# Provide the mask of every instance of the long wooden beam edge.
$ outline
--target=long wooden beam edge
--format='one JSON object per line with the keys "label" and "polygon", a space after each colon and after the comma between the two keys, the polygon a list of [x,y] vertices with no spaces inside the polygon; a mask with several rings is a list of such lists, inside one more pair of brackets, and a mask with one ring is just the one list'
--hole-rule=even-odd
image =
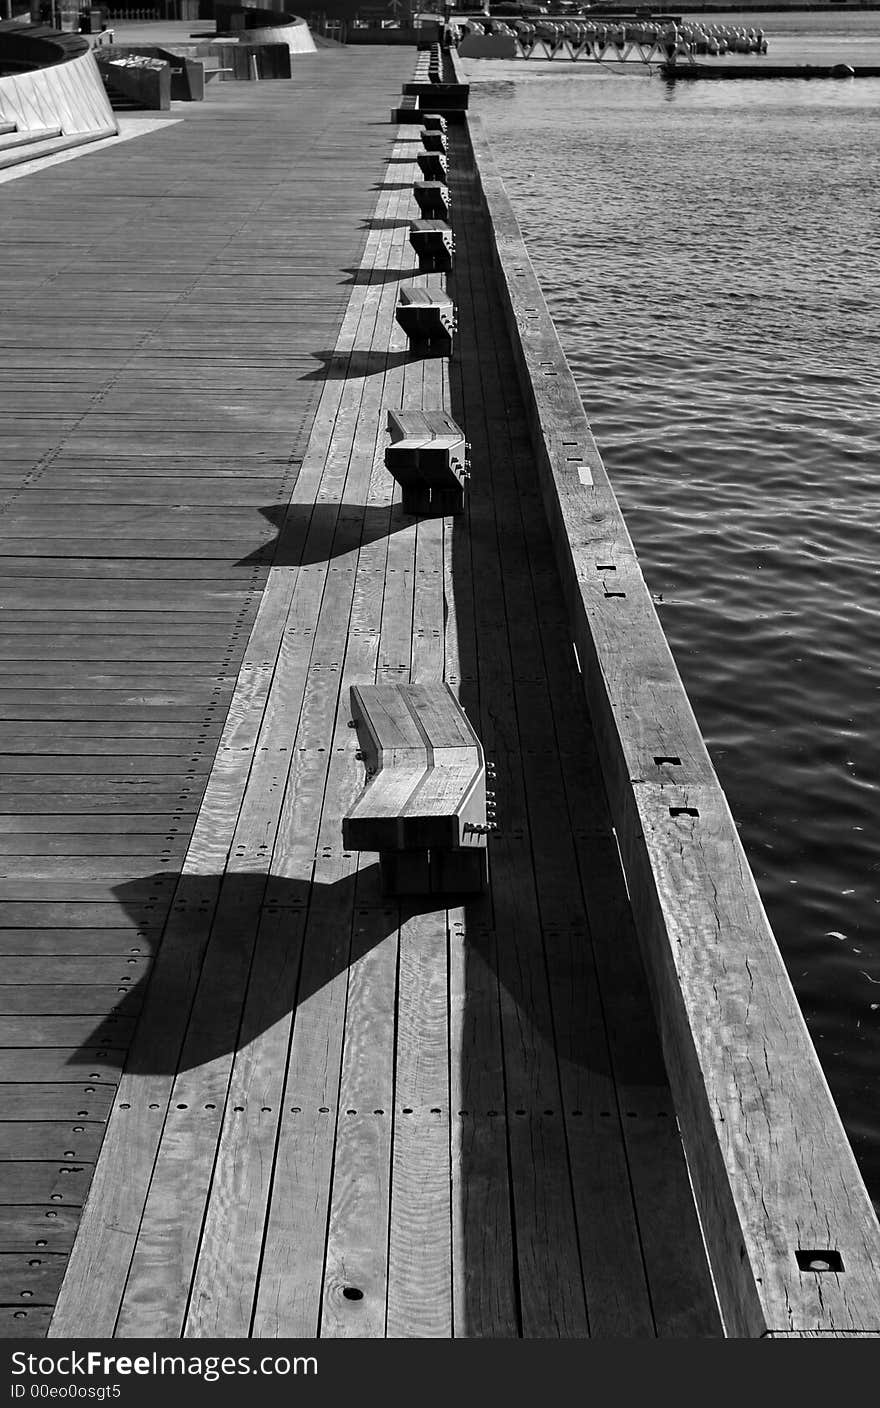
{"label": "long wooden beam edge", "polygon": [[[502,300],[528,412],[541,485],[652,995],[696,1199],[727,1337],[876,1336],[880,1331],[880,1228],[768,921],[739,836],[653,604],[480,119],[468,114],[465,129],[488,219]],[[841,1258],[839,1272],[801,1269],[809,1251]]]}

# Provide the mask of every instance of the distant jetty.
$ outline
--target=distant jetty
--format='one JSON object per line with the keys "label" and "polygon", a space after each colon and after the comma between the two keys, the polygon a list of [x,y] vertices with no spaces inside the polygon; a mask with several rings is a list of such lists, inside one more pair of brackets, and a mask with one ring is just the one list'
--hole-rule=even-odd
{"label": "distant jetty", "polygon": [[880,65],[852,65],[841,63],[830,65],[802,64],[768,64],[764,62],[706,63],[670,61],[661,65],[661,73],[665,78],[673,80],[724,79],[839,79],[859,77],[880,77]]}

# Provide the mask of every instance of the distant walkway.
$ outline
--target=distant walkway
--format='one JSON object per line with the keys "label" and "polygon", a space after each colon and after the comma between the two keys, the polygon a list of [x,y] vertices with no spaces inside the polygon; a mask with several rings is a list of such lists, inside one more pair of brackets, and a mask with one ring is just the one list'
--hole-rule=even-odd
{"label": "distant walkway", "polygon": [[393,139],[386,115],[412,65],[412,52],[389,50],[312,54],[297,63],[295,82],[212,85],[203,104],[175,105],[168,128],[5,184],[0,205],[0,656],[0,953],[0,1333],[44,1334],[77,1225],[155,945],[164,925],[266,577],[282,508],[293,487]]}

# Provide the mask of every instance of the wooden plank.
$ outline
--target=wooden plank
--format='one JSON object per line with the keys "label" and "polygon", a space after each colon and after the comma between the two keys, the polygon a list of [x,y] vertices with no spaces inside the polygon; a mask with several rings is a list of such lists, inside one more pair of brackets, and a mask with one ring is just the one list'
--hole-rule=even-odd
{"label": "wooden plank", "polygon": [[54,899],[6,902],[0,904],[0,929],[47,929],[56,930],[60,927],[81,928],[89,930],[102,928],[129,929],[145,933],[156,927],[164,916],[164,901],[160,904],[154,886],[134,881],[126,890],[126,899],[100,902]]}
{"label": "wooden plank", "polygon": [[51,1121],[63,1120],[90,1121],[106,1119],[112,1099],[112,1086],[86,1083],[80,1085],[75,1082],[51,1083],[46,1082],[7,1084],[0,1089],[4,1119],[10,1121],[44,1119]]}
{"label": "wooden plank", "polygon": [[28,1309],[37,1306],[53,1306],[68,1260],[64,1254],[18,1253],[0,1254],[0,1305],[7,1307],[17,1304]]}
{"label": "wooden plank", "polygon": [[17,1339],[45,1339],[51,1315],[51,1309],[47,1307],[36,1307],[31,1309],[0,1307],[0,1322],[4,1336]]}
{"label": "wooden plank", "polygon": [[55,1202],[64,1207],[81,1206],[87,1193],[93,1170],[93,1165],[71,1161],[55,1162],[29,1160],[25,1162],[0,1161],[0,1205],[50,1205]]}
{"label": "wooden plank", "polygon": [[86,1044],[76,1047],[0,1048],[0,1082],[60,1082],[68,1080],[78,1084],[84,1079],[96,1084],[116,1084],[123,1057],[121,1050],[99,1047],[91,1037]]}
{"label": "wooden plank", "polygon": [[[73,1015],[49,1016],[37,1014],[26,1016],[7,1016],[0,1018],[0,1046],[7,1048],[74,1048],[89,1044],[103,1053],[108,1050],[125,1051],[133,1031],[134,1018],[111,1015],[101,1025],[101,1038],[95,1041],[96,1023],[91,1015]],[[33,1075],[25,1075],[21,1079],[35,1079]],[[63,1074],[52,1079],[64,1079]],[[75,1078],[81,1079],[82,1070]]]}
{"label": "wooden plank", "polygon": [[[78,913],[82,913],[81,906],[93,901],[101,904],[105,909],[120,899],[132,915],[140,916],[139,902],[147,914],[158,918],[162,905],[170,901],[173,877],[167,874],[155,873],[145,877],[128,880],[124,883],[112,884],[109,880],[72,878],[58,881],[46,879],[31,881],[24,879],[6,879],[3,890],[13,900],[44,902],[46,906],[55,901],[61,902],[68,901],[77,905]],[[1,912],[7,912],[4,905]]]}
{"label": "wooden plank", "polygon": [[114,1011],[124,999],[126,1014],[130,1015],[138,1011],[140,1006],[140,994],[124,987],[83,983],[62,985],[46,982],[32,985],[14,985],[0,984],[0,1014],[16,1015],[39,1014],[51,1015],[62,1014],[93,1014],[97,1017]]}
{"label": "wooden plank", "polygon": [[261,918],[242,1023],[249,1040],[243,1040],[235,1057],[228,1102],[233,1116],[224,1120],[207,1214],[192,1283],[191,1301],[184,1328],[186,1336],[247,1337],[250,1332],[284,1083],[284,1073],[296,999],[305,912],[277,909]]}
{"label": "wooden plank", "polygon": [[321,1323],[321,1338],[383,1338],[385,1333],[390,1187],[390,1131],[393,1119],[393,1095],[397,949],[397,931],[377,941],[385,928],[381,912],[360,909],[356,921],[349,965],[344,1047],[341,1066],[333,1184],[327,1240]]}
{"label": "wooden plank", "polygon": [[87,818],[97,810],[103,814],[105,826],[107,816],[136,817],[137,829],[142,829],[145,821],[151,815],[161,817],[166,826],[170,815],[175,824],[196,814],[202,791],[201,785],[197,790],[180,790],[177,794],[154,790],[148,792],[141,789],[120,795],[107,794],[99,791],[60,791],[50,795],[36,795],[25,792],[4,792],[3,802],[7,815],[58,817],[71,816]]}
{"label": "wooden plank", "polygon": [[156,1150],[168,1108],[172,1079],[169,1068],[176,1068],[219,889],[217,876],[182,880],[146,997],[147,1008],[136,1032],[98,1164],[85,1224],[60,1295],[51,1333],[63,1336],[69,1325],[107,1326],[106,1334],[112,1334],[146,1196]]}
{"label": "wooden plank", "polygon": [[[32,856],[6,855],[0,861],[0,872],[5,872],[4,889],[9,893],[17,893],[23,896],[49,894],[57,886],[67,893],[74,887],[89,886],[88,894],[100,898],[116,884],[121,885],[128,881],[132,868],[131,857],[77,856]],[[168,860],[159,858],[157,864],[168,864]],[[87,892],[80,890],[85,898]]]}
{"label": "wooden plank", "polygon": [[[24,1205],[9,1207],[0,1206],[0,1240],[7,1254],[18,1252],[41,1255],[61,1254],[70,1250],[79,1219],[79,1208],[59,1206],[48,1209],[42,1207]],[[16,1336],[21,1332],[16,1324],[14,1332]],[[45,1335],[45,1321],[41,1332]]]}
{"label": "wooden plank", "polygon": [[452,528],[446,529],[443,518],[421,519],[417,528],[413,611],[411,673],[412,680],[421,684],[441,680],[444,672],[444,620],[448,607],[445,594],[449,589],[449,581],[444,579],[444,534]]}
{"label": "wooden plank", "polygon": [[182,860],[186,849],[186,836],[179,838],[170,833],[128,833],[121,836],[109,836],[104,833],[81,836],[71,832],[59,834],[46,834],[41,829],[36,840],[33,831],[15,836],[0,832],[0,856],[22,856],[38,846],[41,857],[99,856],[104,857],[117,856],[138,857],[137,867],[141,869],[170,865],[177,860]]}
{"label": "wooden plank", "polygon": [[[130,956],[148,955],[159,942],[161,926],[138,928],[134,927],[124,928],[16,928],[0,929],[0,955],[40,955],[46,957],[81,954],[105,956],[116,955],[123,958]],[[51,964],[46,969],[51,972]]]}
{"label": "wooden plank", "polygon": [[180,1336],[223,1113],[231,1063],[241,1020],[241,1006],[251,959],[263,886],[229,878],[223,887],[193,1002],[192,1014],[171,1094],[168,1119],[153,1172],[117,1322],[117,1332],[123,1336],[148,1334],[168,1339]]}
{"label": "wooden plank", "polygon": [[410,917],[401,927],[395,1083],[395,1117],[391,1185],[387,1333],[388,1338],[449,1338],[452,1334],[452,1216],[449,1168],[450,1127],[448,982],[446,916],[442,910],[437,914]]}
{"label": "wooden plank", "polygon": [[32,1159],[50,1159],[54,1161],[65,1159],[95,1163],[104,1129],[100,1122],[79,1122],[23,1120],[15,1122],[4,1121],[0,1127],[0,1137],[3,1159],[22,1161]]}
{"label": "wooden plank", "polygon": [[146,814],[114,814],[112,822],[103,817],[84,815],[75,816],[45,813],[35,816],[0,814],[0,833],[9,843],[14,834],[20,834],[26,846],[34,843],[26,841],[28,836],[37,833],[48,843],[48,838],[54,835],[63,854],[65,846],[73,849],[81,843],[85,849],[101,846],[108,825],[114,827],[114,835],[120,839],[120,845],[127,844],[122,838],[130,838],[136,854],[140,835],[152,835],[155,844],[160,845],[165,840],[175,844],[178,838],[188,836],[192,831],[194,824],[193,816],[164,817]]}

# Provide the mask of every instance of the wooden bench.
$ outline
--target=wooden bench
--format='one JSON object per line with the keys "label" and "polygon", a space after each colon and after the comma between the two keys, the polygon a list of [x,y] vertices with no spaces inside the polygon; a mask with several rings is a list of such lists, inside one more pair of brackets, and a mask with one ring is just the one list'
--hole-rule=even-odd
{"label": "wooden bench", "polygon": [[410,339],[410,349],[425,355],[451,355],[453,335],[456,327],[454,306],[450,298],[444,294],[422,287],[400,288],[399,299],[395,315],[398,323]]}
{"label": "wooden bench", "polygon": [[446,158],[442,153],[431,151],[422,151],[417,153],[417,161],[425,180],[441,181],[446,185],[448,174]]}
{"label": "wooden bench", "polygon": [[443,82],[434,75],[428,77],[427,81],[411,81],[403,85],[403,93],[419,96],[422,100],[424,106],[432,111],[442,111],[449,121],[461,122],[469,104],[469,84]]}
{"label": "wooden bench", "polygon": [[409,240],[418,257],[420,272],[448,271],[451,267],[454,244],[452,229],[446,221],[438,219],[420,219],[410,223]]}
{"label": "wooden bench", "polygon": [[419,98],[413,94],[402,96],[399,107],[391,109],[391,123],[414,123],[423,121],[423,116],[419,109]]}
{"label": "wooden bench", "polygon": [[468,448],[461,429],[444,410],[388,409],[388,428],[392,441],[385,451],[385,465],[402,488],[402,505],[406,513],[425,515],[459,514],[464,506],[464,484],[469,474]]}
{"label": "wooden bench", "polygon": [[478,738],[448,684],[352,685],[350,693],[352,717],[366,767],[367,783],[341,824],[345,849],[379,852],[383,892],[395,895],[479,892],[485,886],[487,870],[487,806],[485,758]]}
{"label": "wooden bench", "polygon": [[423,217],[428,218],[440,218],[444,220],[449,220],[451,208],[451,202],[448,190],[444,182],[437,181],[416,181],[413,187],[413,194]]}
{"label": "wooden bench", "polygon": [[437,152],[444,156],[447,154],[447,143],[445,134],[442,131],[424,128],[420,134],[423,147],[427,152]]}

